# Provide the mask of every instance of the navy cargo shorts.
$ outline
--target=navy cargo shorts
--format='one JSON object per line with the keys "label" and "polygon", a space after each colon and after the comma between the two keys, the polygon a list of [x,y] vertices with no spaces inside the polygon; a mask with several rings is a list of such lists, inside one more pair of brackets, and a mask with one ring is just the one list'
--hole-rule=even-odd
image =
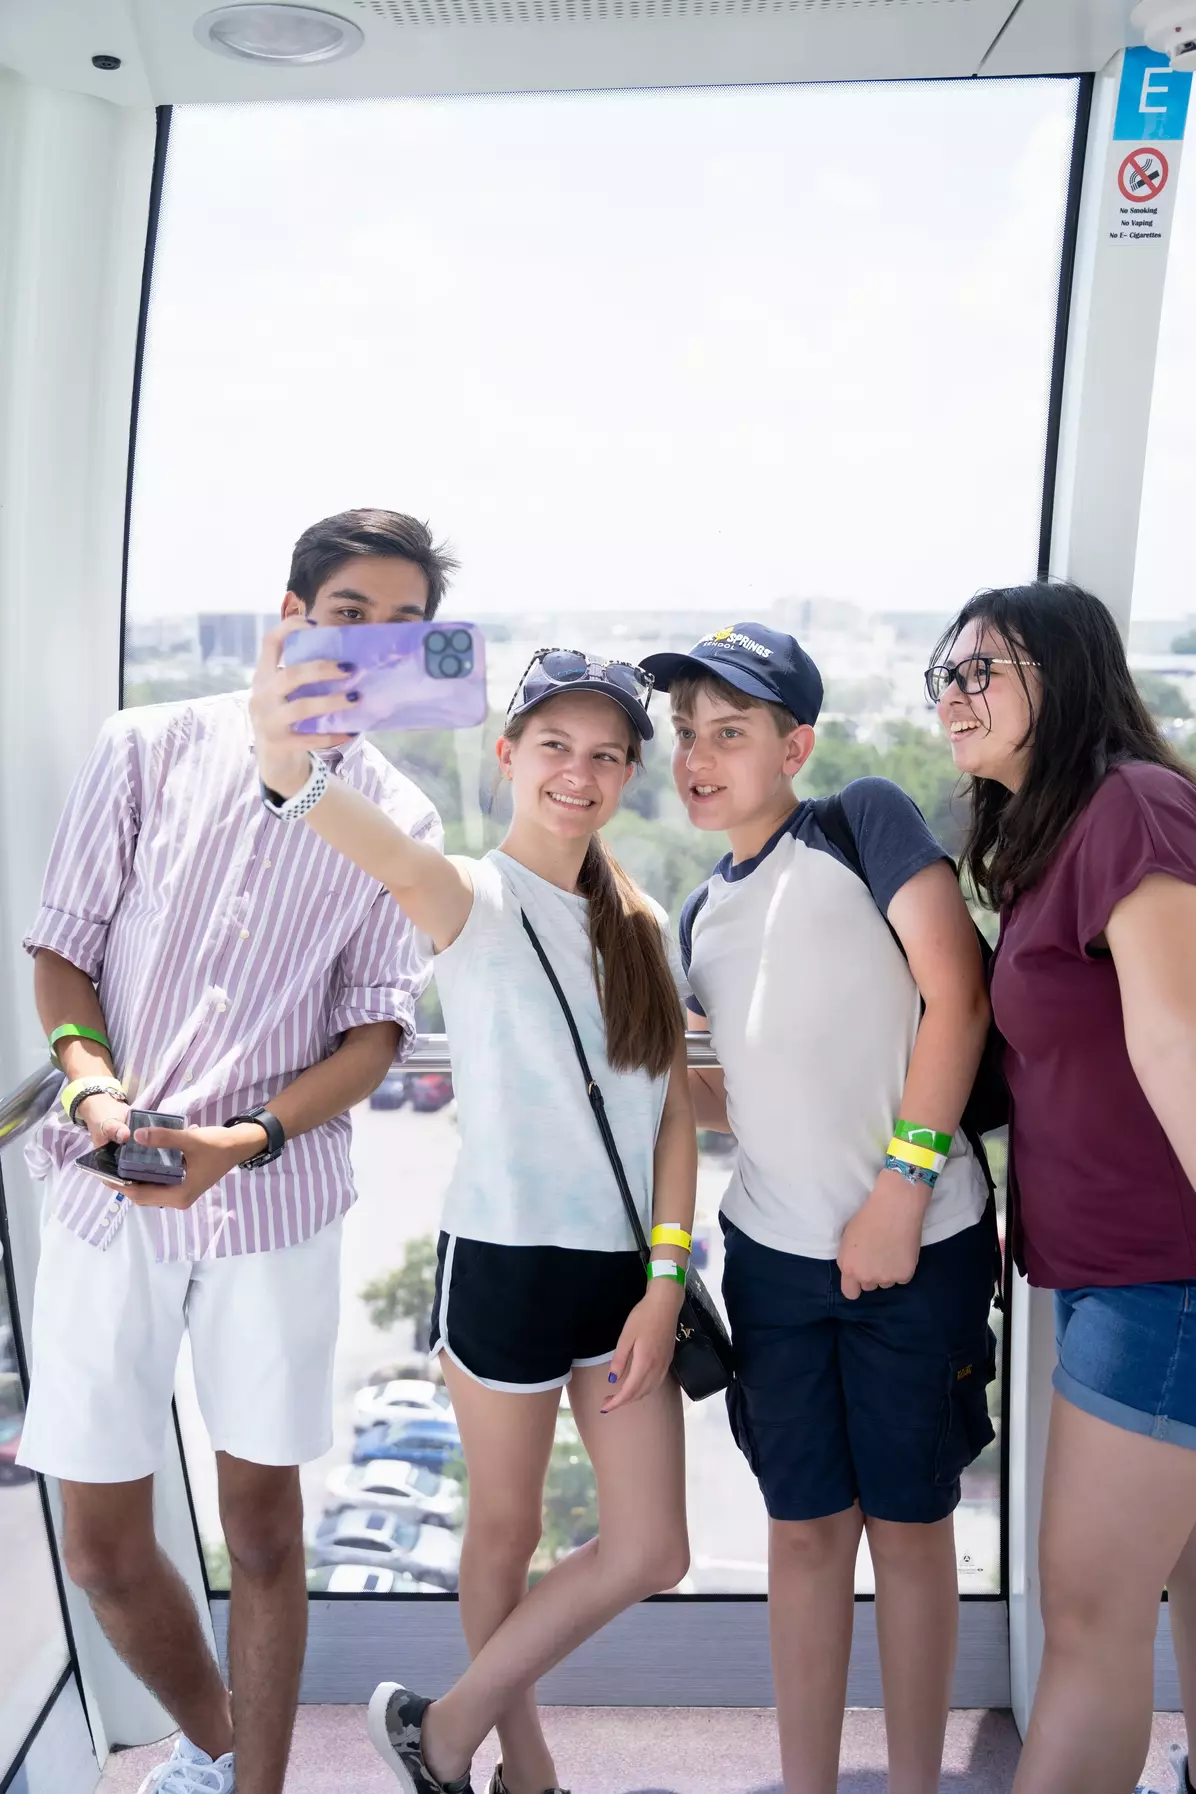
{"label": "navy cargo shorts", "polygon": [[924,1247],[909,1284],[863,1292],[855,1302],[843,1297],[837,1263],[797,1256],[761,1245],[723,1218],[726,1249],[723,1291],[734,1344],[737,1376],[727,1399],[732,1430],[756,1477],[772,1519],[798,1521],[832,1515],[859,1502],[865,1515],[893,1522],[932,1523],[949,1515],[960,1501],[962,1472],[996,1436],[987,1412],[986,1386],[995,1376],[995,1339],[988,1322],[999,1256],[992,1205],[980,1222],[943,1241]]}

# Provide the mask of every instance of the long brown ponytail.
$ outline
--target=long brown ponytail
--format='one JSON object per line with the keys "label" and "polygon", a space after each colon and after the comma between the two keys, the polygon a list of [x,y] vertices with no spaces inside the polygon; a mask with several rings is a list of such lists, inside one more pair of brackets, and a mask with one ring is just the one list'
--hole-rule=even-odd
{"label": "long brown ponytail", "polygon": [[683,1026],[678,995],[662,939],[660,924],[643,894],[596,834],[591,840],[578,878],[578,891],[589,900],[588,921],[593,970],[605,1024],[607,1060],[618,1071],[642,1069],[657,1078],[668,1073],[682,1037]]}

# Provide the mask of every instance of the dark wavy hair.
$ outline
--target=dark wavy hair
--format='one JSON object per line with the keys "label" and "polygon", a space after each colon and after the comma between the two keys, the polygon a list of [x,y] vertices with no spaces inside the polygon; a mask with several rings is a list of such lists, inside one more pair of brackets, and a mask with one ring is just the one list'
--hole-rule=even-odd
{"label": "dark wavy hair", "polygon": [[1192,771],[1167,744],[1136,688],[1113,617],[1094,595],[1068,582],[1040,581],[980,592],[964,605],[933,651],[933,662],[944,662],[964,628],[978,621],[1000,638],[1010,659],[1036,662],[1042,689],[1036,699],[1021,668],[1014,669],[1030,704],[1030,725],[1021,746],[1030,748],[1026,777],[1017,793],[986,777],[969,780],[970,818],[961,860],[979,896],[996,909],[1011,903],[1041,878],[1069,829],[1112,767],[1132,761],[1166,766],[1196,784]]}
{"label": "dark wavy hair", "polygon": [[364,508],[337,514],[309,526],[295,543],[287,587],[297,595],[309,611],[321,585],[346,561],[354,557],[403,558],[419,567],[426,577],[428,593],[425,615],[428,620],[436,615],[448,581],[459,564],[444,544],[436,545],[428,525],[408,515],[378,508]]}

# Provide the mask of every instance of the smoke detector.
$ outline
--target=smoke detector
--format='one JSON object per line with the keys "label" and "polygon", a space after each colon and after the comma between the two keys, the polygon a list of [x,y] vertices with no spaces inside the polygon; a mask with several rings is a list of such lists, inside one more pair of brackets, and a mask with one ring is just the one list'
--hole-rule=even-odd
{"label": "smoke detector", "polygon": [[1196,71],[1196,0],[1139,0],[1131,15],[1131,21],[1141,32],[1150,48],[1168,55],[1173,69],[1184,71]]}

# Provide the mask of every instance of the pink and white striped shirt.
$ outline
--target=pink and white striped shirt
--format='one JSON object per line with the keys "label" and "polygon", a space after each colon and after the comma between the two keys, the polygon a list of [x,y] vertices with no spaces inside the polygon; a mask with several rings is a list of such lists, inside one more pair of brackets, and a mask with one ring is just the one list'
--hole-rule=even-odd
{"label": "pink and white striped shirt", "polygon": [[[50,948],[95,980],[116,1067],[135,1106],[182,1114],[190,1125],[216,1125],[271,1098],[306,1068],[327,1058],[353,1026],[389,1020],[403,1028],[403,1051],[414,1041],[414,1004],[428,982],[431,964],[409,921],[387,892],[302,825],[278,820],[262,806],[245,693],[123,711],[108,721],[72,789],[51,853],[38,916],[24,943],[29,952]],[[350,1120],[346,1114],[288,1142],[280,1159],[264,1169],[233,1171],[187,1211],[142,1210],[155,1229],[158,1261],[233,1255],[297,1245],[345,1213],[355,1199],[349,1156]],[[32,1172],[50,1179],[52,1212],[89,1244],[104,1243],[128,1204],[112,1205],[112,1191],[73,1162],[91,1143],[57,1105],[27,1150]],[[412,836],[442,844],[440,819],[424,795],[369,743],[359,741],[328,757],[338,776],[373,800]]]}

